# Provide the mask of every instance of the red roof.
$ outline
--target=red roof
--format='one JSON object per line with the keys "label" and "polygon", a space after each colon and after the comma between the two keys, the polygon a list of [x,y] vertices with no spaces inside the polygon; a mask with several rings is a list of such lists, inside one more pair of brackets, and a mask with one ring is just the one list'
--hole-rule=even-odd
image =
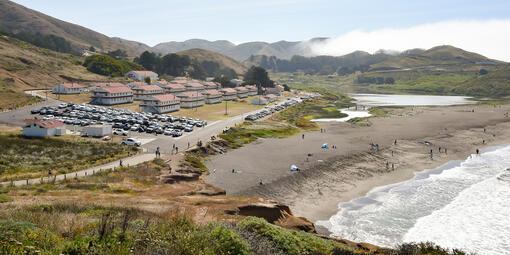
{"label": "red roof", "polygon": [[248,89],[244,87],[236,87],[235,89],[239,92],[248,92]]}
{"label": "red roof", "polygon": [[48,120],[30,119],[25,119],[25,122],[33,122],[37,124],[43,128],[51,128],[63,126],[66,125],[62,122],[57,120],[52,119]]}
{"label": "red roof", "polygon": [[149,100],[151,99],[155,99],[156,101],[165,102],[179,100],[177,97],[172,94],[163,94],[161,95],[155,95],[150,97]]}
{"label": "red roof", "polygon": [[169,84],[169,82],[165,80],[159,80],[157,81],[152,82],[155,84],[165,85]]}
{"label": "red roof", "polygon": [[176,79],[172,80],[172,83],[177,83],[181,84],[188,83],[188,80],[184,79],[179,79],[175,80]]}
{"label": "red roof", "polygon": [[197,88],[202,88],[205,86],[197,82],[191,82],[184,85],[187,86]]}
{"label": "red roof", "polygon": [[183,97],[192,98],[200,97],[204,96],[200,93],[188,91],[189,92],[184,92],[177,94],[177,97]]}
{"label": "red roof", "polygon": [[103,90],[107,92],[108,93],[125,93],[132,92],[132,90],[127,87],[123,86],[122,87],[118,86],[113,86],[115,87],[101,87],[97,90]]}
{"label": "red roof", "polygon": [[221,92],[228,93],[237,93],[237,91],[235,89],[231,88],[224,88],[220,90]]}
{"label": "red roof", "polygon": [[83,86],[82,86],[77,83],[62,83],[64,84],[60,84],[60,85],[65,87],[68,88],[83,88]]}
{"label": "red roof", "polygon": [[214,86],[218,87],[218,84],[214,82],[204,82],[202,83],[206,86]]}
{"label": "red roof", "polygon": [[217,90],[213,89],[209,89],[204,91],[203,91],[200,93],[207,95],[222,95],[222,93],[221,93]]}
{"label": "red roof", "polygon": [[156,85],[144,85],[142,86],[141,86],[133,88],[133,90],[151,91],[158,90],[156,91],[160,91],[164,90],[160,87]]}
{"label": "red roof", "polygon": [[266,91],[271,92],[280,92],[280,89],[276,88],[266,88]]}
{"label": "red roof", "polygon": [[125,87],[125,85],[121,83],[115,82],[111,83],[99,83],[91,84],[98,87]]}
{"label": "red roof", "polygon": [[251,90],[257,90],[257,87],[253,85],[248,85],[244,87],[248,89]]}
{"label": "red roof", "polygon": [[266,95],[265,97],[270,98],[277,98],[277,96],[273,94],[268,94],[270,95]]}
{"label": "red roof", "polygon": [[127,85],[142,86],[148,85],[147,83],[143,82],[130,82],[132,83],[128,83]]}
{"label": "red roof", "polygon": [[169,84],[165,86],[172,89],[185,89],[185,88],[182,84],[176,83],[169,83]]}

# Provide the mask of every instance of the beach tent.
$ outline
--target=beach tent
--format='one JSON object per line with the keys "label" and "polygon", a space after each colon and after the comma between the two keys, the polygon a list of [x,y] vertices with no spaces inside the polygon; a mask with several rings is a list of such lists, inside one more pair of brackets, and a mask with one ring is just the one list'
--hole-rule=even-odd
{"label": "beach tent", "polygon": [[326,143],[325,143],[320,147],[324,149],[330,148],[328,147],[330,146]]}
{"label": "beach tent", "polygon": [[295,165],[291,165],[290,167],[290,171],[299,171],[299,168]]}

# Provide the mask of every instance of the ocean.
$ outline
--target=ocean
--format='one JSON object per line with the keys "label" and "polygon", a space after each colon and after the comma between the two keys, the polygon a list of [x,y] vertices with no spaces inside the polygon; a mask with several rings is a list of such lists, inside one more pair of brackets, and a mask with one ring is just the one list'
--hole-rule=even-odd
{"label": "ocean", "polygon": [[431,241],[443,247],[460,249],[464,251],[479,254],[510,254],[510,145],[490,149],[478,155],[472,155],[464,161],[453,161],[436,169],[419,172],[411,180],[374,189],[365,196],[339,205],[339,211],[327,221],[316,222],[330,230],[333,236],[360,242],[366,242],[386,247],[393,247],[397,244],[405,242],[422,242]]}

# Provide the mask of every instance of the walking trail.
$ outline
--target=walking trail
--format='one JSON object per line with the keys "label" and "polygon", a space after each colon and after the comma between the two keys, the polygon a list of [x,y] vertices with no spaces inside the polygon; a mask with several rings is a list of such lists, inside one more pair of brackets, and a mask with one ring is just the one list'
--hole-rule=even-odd
{"label": "walking trail", "polygon": [[48,177],[37,178],[25,180],[20,180],[11,182],[9,181],[0,183],[2,187],[8,185],[15,186],[19,186],[37,184],[41,183],[41,181],[44,183],[66,180],[67,178],[71,179],[95,174],[103,170],[116,168],[120,166],[120,160],[123,166],[130,166],[142,163],[153,159],[156,157],[154,153],[146,153],[144,154],[139,154],[131,157],[125,158],[111,162],[110,163],[74,172],[64,174],[48,176]]}

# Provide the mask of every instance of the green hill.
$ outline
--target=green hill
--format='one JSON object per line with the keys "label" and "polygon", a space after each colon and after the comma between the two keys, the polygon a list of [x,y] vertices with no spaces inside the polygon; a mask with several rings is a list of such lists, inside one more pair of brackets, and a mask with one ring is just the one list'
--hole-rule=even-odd
{"label": "green hill", "polygon": [[131,56],[139,55],[144,50],[139,47],[133,47],[132,42],[112,38],[84,27],[60,20],[7,0],[0,0],[0,30],[13,33],[25,32],[33,34],[40,33],[46,35],[55,35],[63,38],[71,43],[76,49],[87,49],[91,46],[103,51],[110,51],[118,49],[124,50]]}
{"label": "green hill", "polygon": [[478,96],[505,97],[510,96],[510,66],[506,66],[502,68],[486,75],[478,76],[465,82],[458,84],[453,90],[453,92],[462,94]]}
{"label": "green hill", "polygon": [[187,50],[176,53],[182,55],[188,55],[191,60],[195,60],[199,62],[208,61],[213,61],[218,63],[222,69],[227,68],[233,69],[236,73],[242,75],[247,71],[247,68],[235,60],[222,54],[207,50],[201,49],[191,49]]}
{"label": "green hill", "polygon": [[371,65],[371,71],[384,70],[413,69],[430,69],[439,68],[453,70],[459,70],[469,68],[474,70],[480,68],[480,66],[489,65],[498,65],[504,63],[500,61],[490,59],[479,54],[470,52],[451,46],[438,46],[425,51],[415,50],[406,51],[399,57]]}

